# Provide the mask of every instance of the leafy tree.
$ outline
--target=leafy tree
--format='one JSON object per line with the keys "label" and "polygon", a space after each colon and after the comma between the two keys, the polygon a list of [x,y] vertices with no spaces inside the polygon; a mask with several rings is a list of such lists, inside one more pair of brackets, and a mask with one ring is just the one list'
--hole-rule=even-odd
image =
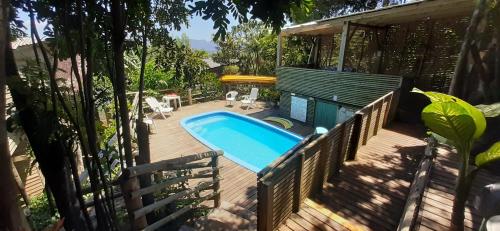
{"label": "leafy tree", "polygon": [[417,89],[412,91],[426,96],[430,99],[431,104],[425,107],[422,112],[422,119],[426,125],[440,141],[451,145],[455,147],[460,157],[460,166],[455,189],[455,194],[452,213],[452,230],[464,230],[464,216],[465,204],[469,194],[472,182],[479,169],[495,161],[500,160],[500,141],[496,142],[487,150],[479,154],[475,157],[474,165],[470,164],[471,155],[471,150],[474,144],[483,134],[486,128],[486,120],[482,112],[478,109],[464,101],[456,97],[436,92],[423,92]]}
{"label": "leafy tree", "polygon": [[[146,1],[130,1],[122,0],[100,1],[72,0],[57,1],[51,0],[43,1],[21,0],[11,2],[13,9],[26,11],[29,15],[34,43],[39,76],[46,76],[46,84],[41,84],[35,90],[19,73],[10,46],[2,46],[2,54],[7,80],[19,118],[20,123],[28,138],[37,160],[48,184],[55,197],[59,213],[64,220],[65,230],[93,230],[82,192],[75,163],[76,146],[81,148],[84,158],[85,167],[89,173],[90,185],[99,230],[116,230],[116,213],[111,195],[112,189],[99,156],[100,138],[96,122],[96,99],[101,91],[96,91],[95,82],[99,76],[108,75],[112,84],[118,136],[119,144],[128,167],[133,165],[128,105],[126,94],[125,51],[134,47],[142,47],[141,70],[139,74],[139,92],[143,94],[148,42],[155,45],[168,43],[168,30],[177,29],[184,23],[189,12],[185,8],[184,1],[176,0]],[[285,22],[285,17],[290,16],[292,11],[298,9],[306,9],[311,0],[277,1],[216,1],[209,0],[197,2],[191,9],[192,13],[205,15],[205,19],[213,19],[220,38],[225,32],[228,21],[226,17],[230,14],[242,20],[246,19],[248,13],[277,29]],[[67,87],[57,82],[56,75],[59,59],[71,59],[72,87]],[[188,85],[196,84],[196,74],[200,71],[197,59],[191,60],[192,55],[201,58],[202,54],[187,54],[183,62],[187,66],[194,63],[195,69],[175,68],[186,77]],[[50,26],[46,27],[43,33],[49,37],[51,52],[41,40],[35,25],[37,19],[46,21]],[[8,41],[13,33],[2,26],[2,41]],[[43,101],[34,101],[39,91],[49,96]],[[139,145],[141,156],[147,146]],[[15,25],[15,13],[8,16]],[[2,9],[6,9],[5,1],[2,1]]]}
{"label": "leafy tree", "polygon": [[308,15],[313,7],[313,0],[280,0],[276,1],[260,0],[247,0],[235,1],[223,0],[219,1],[211,0],[205,1],[198,1],[193,5],[191,6],[191,12],[201,16],[206,20],[211,18],[214,22],[214,26],[217,30],[214,36],[214,40],[225,37],[229,21],[226,16],[230,14],[241,23],[248,21],[248,15],[251,15],[251,19],[259,19],[265,24],[271,26],[275,31],[279,31],[282,25],[286,24],[286,19],[289,18],[293,21],[297,15]]}
{"label": "leafy tree", "polygon": [[199,77],[208,67],[208,66],[203,59],[208,58],[208,54],[204,51],[196,50],[191,49],[188,37],[184,34],[181,38],[175,39],[172,43],[162,46],[158,50],[159,54],[155,61],[166,71],[175,72],[175,81],[178,87],[183,87],[185,86],[192,87],[199,82]]}
{"label": "leafy tree", "polygon": [[246,23],[234,26],[229,34],[227,34],[226,39],[217,41],[218,48],[220,49],[213,55],[214,61],[228,65],[237,64],[241,73],[245,74],[264,75],[269,75],[274,72],[276,55],[277,35],[271,31],[272,30],[263,23],[255,20],[251,20]]}

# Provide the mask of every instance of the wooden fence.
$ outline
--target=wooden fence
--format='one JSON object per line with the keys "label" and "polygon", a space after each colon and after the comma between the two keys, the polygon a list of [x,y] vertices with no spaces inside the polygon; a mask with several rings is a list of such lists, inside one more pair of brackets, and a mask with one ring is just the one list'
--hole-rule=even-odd
{"label": "wooden fence", "polygon": [[[210,151],[208,152],[161,161],[149,164],[144,164],[127,168],[123,172],[120,180],[121,188],[131,226],[131,230],[154,230],[159,228],[192,210],[199,208],[201,203],[210,200],[214,200],[214,207],[220,207],[220,168],[218,159],[223,153],[219,151]],[[152,221],[146,216],[162,209],[175,207],[176,209],[165,216]],[[155,176],[154,184],[146,187],[141,187],[139,178],[144,176],[149,177]],[[155,202],[148,205],[143,205],[144,197],[153,197]]]}
{"label": "wooden fence", "polygon": [[342,123],[337,125],[326,133],[319,136],[299,149],[287,154],[278,164],[272,163],[272,169],[265,168],[265,172],[258,173],[257,193],[258,199],[257,210],[258,230],[273,230],[279,227],[282,222],[289,218],[292,213],[298,212],[303,201],[311,195],[321,191],[325,182],[332,176],[336,175],[346,160],[352,160],[356,158],[356,153],[359,147],[366,144],[369,139],[377,134],[379,130],[393,119],[398,102],[399,94],[399,89],[390,92],[356,112],[354,116]]}

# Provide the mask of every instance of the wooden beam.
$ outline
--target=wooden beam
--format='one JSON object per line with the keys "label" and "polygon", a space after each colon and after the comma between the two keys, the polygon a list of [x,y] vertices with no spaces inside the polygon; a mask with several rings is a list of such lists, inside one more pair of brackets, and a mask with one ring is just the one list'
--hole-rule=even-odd
{"label": "wooden beam", "polygon": [[277,68],[281,66],[282,65],[281,61],[282,63],[282,43],[283,38],[280,33],[280,35],[278,35],[277,42],[277,49],[276,66]]}
{"label": "wooden beam", "polygon": [[366,24],[358,23],[351,22],[350,24],[353,26],[360,27],[368,28],[377,29],[387,29],[387,26],[379,26]]}
{"label": "wooden beam", "polygon": [[339,59],[337,67],[338,72],[339,71],[343,71],[344,64],[345,58],[345,54],[348,44],[348,38],[350,22],[348,21],[344,22],[344,23],[342,31],[340,48],[339,55]]}

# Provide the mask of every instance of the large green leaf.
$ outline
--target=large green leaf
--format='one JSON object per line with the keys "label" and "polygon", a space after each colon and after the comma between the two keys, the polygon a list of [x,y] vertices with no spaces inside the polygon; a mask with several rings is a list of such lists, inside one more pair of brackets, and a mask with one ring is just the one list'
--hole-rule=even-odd
{"label": "large green leaf", "polygon": [[483,114],[479,109],[460,99],[454,96],[449,95],[437,92],[427,91],[429,92],[424,92],[416,88],[414,88],[411,92],[422,94],[426,96],[430,99],[432,103],[439,102],[453,102],[458,104],[466,110],[473,120],[475,125],[475,129],[473,137],[475,140],[482,136],[486,128],[486,120]]}
{"label": "large green leaf", "polygon": [[475,162],[476,166],[481,167],[488,164],[498,160],[500,160],[500,141],[494,143],[488,150],[479,154],[475,157]]}
{"label": "large green leaf", "polygon": [[482,104],[480,105],[476,105],[475,107],[482,111],[485,117],[496,117],[500,116],[500,102],[498,102],[493,104],[487,105]]}
{"label": "large green leaf", "polygon": [[467,111],[461,106],[454,102],[433,102],[422,110],[422,118],[426,126],[434,132],[443,137],[448,139],[456,145],[461,145],[470,142],[476,129],[474,121]]}

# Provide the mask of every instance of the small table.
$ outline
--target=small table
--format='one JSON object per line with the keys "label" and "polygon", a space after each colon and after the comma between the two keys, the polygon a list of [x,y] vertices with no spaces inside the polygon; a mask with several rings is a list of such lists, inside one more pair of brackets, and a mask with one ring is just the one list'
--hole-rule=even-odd
{"label": "small table", "polygon": [[168,105],[170,106],[170,101],[173,100],[174,100],[174,109],[177,109],[177,102],[175,101],[178,101],[178,105],[180,109],[182,107],[181,103],[181,99],[180,96],[174,95],[166,95],[162,97],[162,101]]}

